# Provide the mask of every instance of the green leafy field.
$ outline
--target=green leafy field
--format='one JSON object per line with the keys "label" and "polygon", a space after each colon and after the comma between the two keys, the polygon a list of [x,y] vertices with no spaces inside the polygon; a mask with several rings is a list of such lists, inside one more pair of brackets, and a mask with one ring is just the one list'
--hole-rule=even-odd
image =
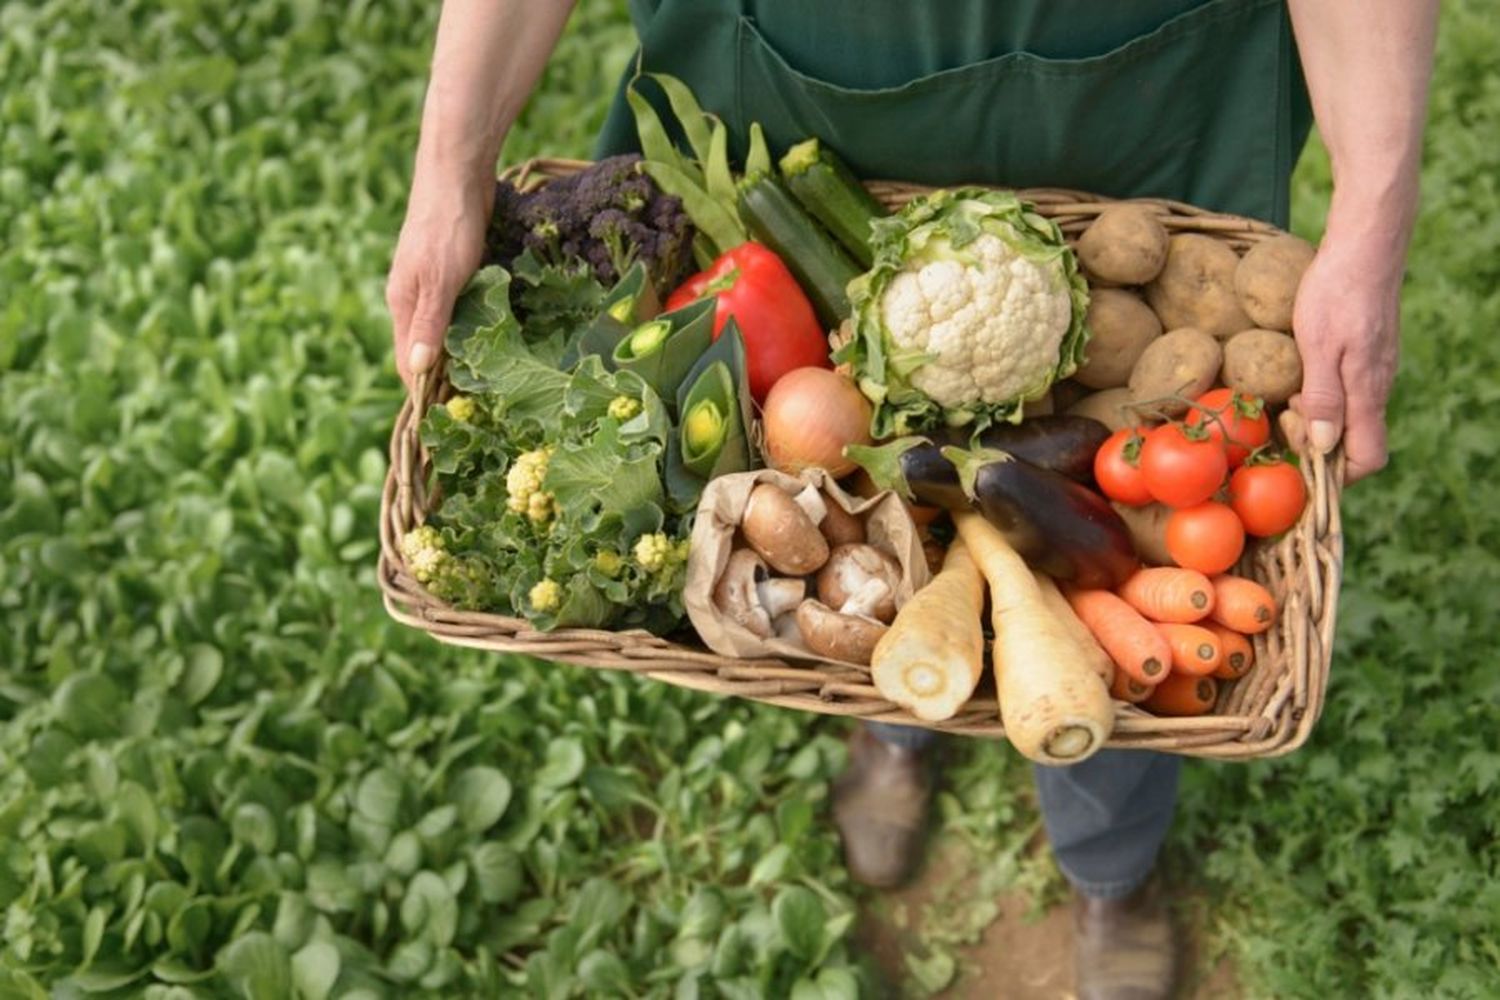
{"label": "green leafy field", "polygon": [[[141,993],[150,997],[609,996],[848,997],[869,981],[851,940],[855,895],[824,814],[829,780],[841,762],[844,724],[691,694],[625,677],[443,648],[388,621],[371,573],[384,443],[399,398],[380,293],[408,179],[435,5],[420,3],[49,2],[0,4],[0,909],[0,998]],[[1500,675],[1487,648],[1500,590],[1500,476],[1492,434],[1500,402],[1500,26],[1488,1],[1446,5],[1420,221],[1406,295],[1403,373],[1392,408],[1393,466],[1346,502],[1349,549],[1338,656],[1328,707],[1312,745],[1283,762],[1189,767],[1168,862],[1175,879],[1214,901],[1199,914],[1253,996],[1489,996],[1500,976],[1500,756],[1495,737]],[[1052,900],[1060,885],[1045,856],[1025,847],[1036,828],[1025,769],[1003,747],[962,746],[941,804],[948,835],[971,847],[985,893],[1018,887]],[[505,156],[584,153],[633,41],[615,4],[585,0]],[[913,962],[913,984],[935,987],[954,973],[946,949],[974,930],[955,917]],[[1316,236],[1329,171],[1314,153],[1298,173],[1298,227]],[[984,917],[983,899],[953,912]]]}

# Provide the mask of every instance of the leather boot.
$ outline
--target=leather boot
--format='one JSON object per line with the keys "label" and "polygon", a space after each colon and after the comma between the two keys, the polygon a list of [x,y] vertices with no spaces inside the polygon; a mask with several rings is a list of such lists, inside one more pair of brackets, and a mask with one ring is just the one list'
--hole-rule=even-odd
{"label": "leather boot", "polygon": [[843,841],[846,864],[855,881],[877,888],[892,888],[904,882],[916,868],[924,841],[932,789],[932,774],[923,751],[892,746],[860,727],[850,741],[849,765],[834,783],[832,792],[833,816]]}
{"label": "leather boot", "polygon": [[1164,1000],[1172,995],[1177,973],[1177,949],[1169,915],[1154,882],[1122,899],[1095,899],[1075,894],[1075,967],[1077,1000]]}

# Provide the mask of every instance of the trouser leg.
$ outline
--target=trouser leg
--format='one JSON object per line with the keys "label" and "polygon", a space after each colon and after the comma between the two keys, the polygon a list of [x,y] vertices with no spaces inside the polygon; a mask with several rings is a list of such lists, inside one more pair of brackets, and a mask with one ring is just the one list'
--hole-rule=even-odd
{"label": "trouser leg", "polygon": [[1034,767],[1042,814],[1058,865],[1070,882],[1084,895],[1103,899],[1127,896],[1147,880],[1174,814],[1181,757],[1139,750],[1103,750],[1079,764],[1063,767]]}
{"label": "trouser leg", "polygon": [[906,750],[922,750],[932,745],[941,734],[933,730],[921,727],[875,722],[863,722],[866,729],[883,743]]}

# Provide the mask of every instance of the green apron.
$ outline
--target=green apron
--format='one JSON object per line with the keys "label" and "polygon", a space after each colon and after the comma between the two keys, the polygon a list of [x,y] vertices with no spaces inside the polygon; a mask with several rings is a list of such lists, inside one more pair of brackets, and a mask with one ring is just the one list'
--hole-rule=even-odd
{"label": "green apron", "polygon": [[[774,153],[815,134],[843,155],[859,175],[942,185],[970,182],[1019,187],[1068,187],[1117,197],[1160,196],[1287,225],[1289,177],[1310,126],[1311,114],[1283,1],[1277,0],[919,0],[630,0],[645,71],[671,73],[687,82],[706,110],[720,115],[741,144],[751,121],[761,122]],[[598,144],[599,156],[638,148],[628,108],[618,94]]]}

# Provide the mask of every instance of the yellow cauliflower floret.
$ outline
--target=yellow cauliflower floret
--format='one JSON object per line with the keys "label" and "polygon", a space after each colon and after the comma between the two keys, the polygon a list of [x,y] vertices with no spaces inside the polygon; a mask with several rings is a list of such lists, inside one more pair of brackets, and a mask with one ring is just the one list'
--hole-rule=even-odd
{"label": "yellow cauliflower floret", "polygon": [[547,473],[549,460],[554,450],[551,446],[520,454],[506,474],[507,508],[513,512],[527,515],[534,523],[542,523],[549,519],[554,511],[553,497],[541,488]]}
{"label": "yellow cauliflower floret", "polygon": [[614,398],[609,404],[607,412],[611,418],[622,422],[632,419],[641,412],[642,406],[640,400],[627,396],[622,395]]}
{"label": "yellow cauliflower floret", "polygon": [[545,579],[533,585],[528,594],[528,599],[533,609],[539,612],[550,612],[558,610],[562,601],[562,589],[556,581],[549,579]]}
{"label": "yellow cauliflower floret", "polygon": [[477,408],[473,398],[465,395],[456,395],[448,400],[445,405],[445,409],[451,418],[459,422],[469,422],[474,418]]}

